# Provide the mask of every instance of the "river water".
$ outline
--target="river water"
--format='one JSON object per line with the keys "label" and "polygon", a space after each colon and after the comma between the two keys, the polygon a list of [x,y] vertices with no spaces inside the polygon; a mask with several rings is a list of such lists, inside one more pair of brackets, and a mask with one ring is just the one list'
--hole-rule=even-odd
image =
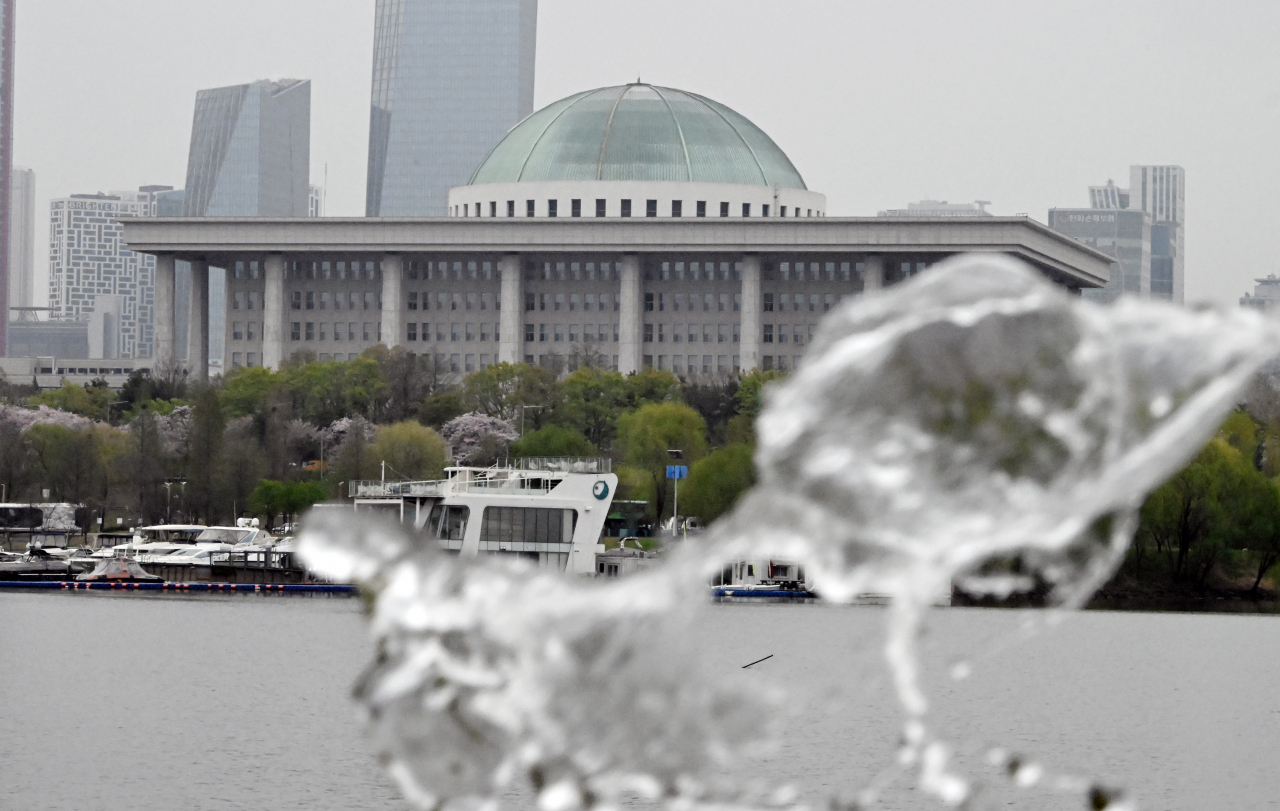
{"label": "river water", "polygon": [[[0,594],[0,809],[48,809],[405,811],[363,739],[348,691],[370,654],[359,601],[335,598],[130,596],[107,594]],[[1082,809],[1079,797],[1018,793],[984,759],[990,746],[1003,745],[1055,772],[1089,776],[1126,789],[1145,811],[1280,808],[1273,772],[1280,736],[1280,618],[1089,612],[1034,634],[1024,629],[1043,614],[946,608],[935,612],[922,647],[929,670],[936,728],[956,745],[959,761],[982,786],[972,808]],[[698,627],[709,666],[729,669],[774,654],[751,671],[792,693],[787,728],[778,747],[745,771],[771,783],[793,783],[807,801],[849,795],[891,764],[900,718],[878,655],[883,609],[806,605],[720,605],[709,608]],[[929,808],[902,777],[885,793],[884,809]],[[947,675],[962,660],[973,667],[970,677],[958,682]],[[527,795],[515,790],[505,806],[527,807]]]}

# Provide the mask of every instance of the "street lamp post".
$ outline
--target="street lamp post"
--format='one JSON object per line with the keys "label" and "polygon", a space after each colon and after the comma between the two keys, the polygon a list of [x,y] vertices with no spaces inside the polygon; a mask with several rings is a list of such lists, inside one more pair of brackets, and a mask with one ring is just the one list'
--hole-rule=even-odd
{"label": "street lamp post", "polygon": [[[674,490],[673,521],[673,538],[680,529],[680,524],[678,506],[678,486],[683,466],[677,465],[677,475],[672,477]],[[679,449],[668,449],[667,452],[671,460],[678,462],[683,460],[683,451]]]}
{"label": "street lamp post", "polygon": [[521,420],[521,428],[520,435],[523,439],[525,431],[525,416],[528,409],[539,410],[545,409],[548,406],[538,406],[522,405]]}
{"label": "street lamp post", "polygon": [[166,523],[172,523],[172,499],[171,488],[173,484],[180,484],[182,489],[180,493],[184,494],[186,481],[179,479],[170,479],[166,478],[164,483],[167,491],[167,512]]}

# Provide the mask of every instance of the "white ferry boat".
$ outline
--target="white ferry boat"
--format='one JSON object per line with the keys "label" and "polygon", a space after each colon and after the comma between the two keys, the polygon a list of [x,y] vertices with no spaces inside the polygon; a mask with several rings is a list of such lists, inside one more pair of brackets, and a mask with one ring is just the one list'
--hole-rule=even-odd
{"label": "white ferry boat", "polygon": [[494,468],[448,467],[445,480],[435,481],[360,481],[349,484],[356,510],[389,515],[436,540],[442,548],[461,555],[506,554],[527,558],[542,567],[586,575],[596,573],[596,553],[618,483],[608,458],[555,457],[519,459]]}

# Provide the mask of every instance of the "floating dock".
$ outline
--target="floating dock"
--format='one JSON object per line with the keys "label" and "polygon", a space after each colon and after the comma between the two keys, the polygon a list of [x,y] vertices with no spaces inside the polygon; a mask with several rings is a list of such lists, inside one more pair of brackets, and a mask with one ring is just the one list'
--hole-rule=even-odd
{"label": "floating dock", "polygon": [[0,590],[80,591],[149,592],[176,593],[215,593],[328,594],[355,596],[358,592],[357,587],[352,585],[318,584],[289,584],[285,585],[212,583],[154,583],[148,582],[132,583],[55,581],[37,581],[33,582],[0,582]]}

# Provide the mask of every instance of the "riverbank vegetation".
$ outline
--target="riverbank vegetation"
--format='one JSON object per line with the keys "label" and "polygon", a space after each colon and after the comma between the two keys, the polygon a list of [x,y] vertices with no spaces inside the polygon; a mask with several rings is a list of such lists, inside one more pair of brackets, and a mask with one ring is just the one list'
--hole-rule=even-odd
{"label": "riverbank vegetation", "polygon": [[681,513],[711,521],[727,510],[752,482],[753,424],[766,384],[780,376],[773,372],[685,379],[654,369],[627,376],[586,365],[563,377],[538,366],[502,364],[460,378],[438,370],[432,359],[378,346],[351,362],[321,362],[299,355],[279,371],[241,368],[203,388],[135,373],[122,391],[111,391],[104,382],[43,392],[0,379],[0,482],[9,501],[85,503],[94,525],[173,520],[222,523],[253,515],[281,522],[318,500],[343,498],[350,481],[379,478],[416,480],[440,477],[448,464],[489,466],[509,457],[607,455],[621,480],[620,498],[647,502],[651,522],[671,515],[671,487],[664,475],[670,449],[682,450],[693,475],[681,487]]}

